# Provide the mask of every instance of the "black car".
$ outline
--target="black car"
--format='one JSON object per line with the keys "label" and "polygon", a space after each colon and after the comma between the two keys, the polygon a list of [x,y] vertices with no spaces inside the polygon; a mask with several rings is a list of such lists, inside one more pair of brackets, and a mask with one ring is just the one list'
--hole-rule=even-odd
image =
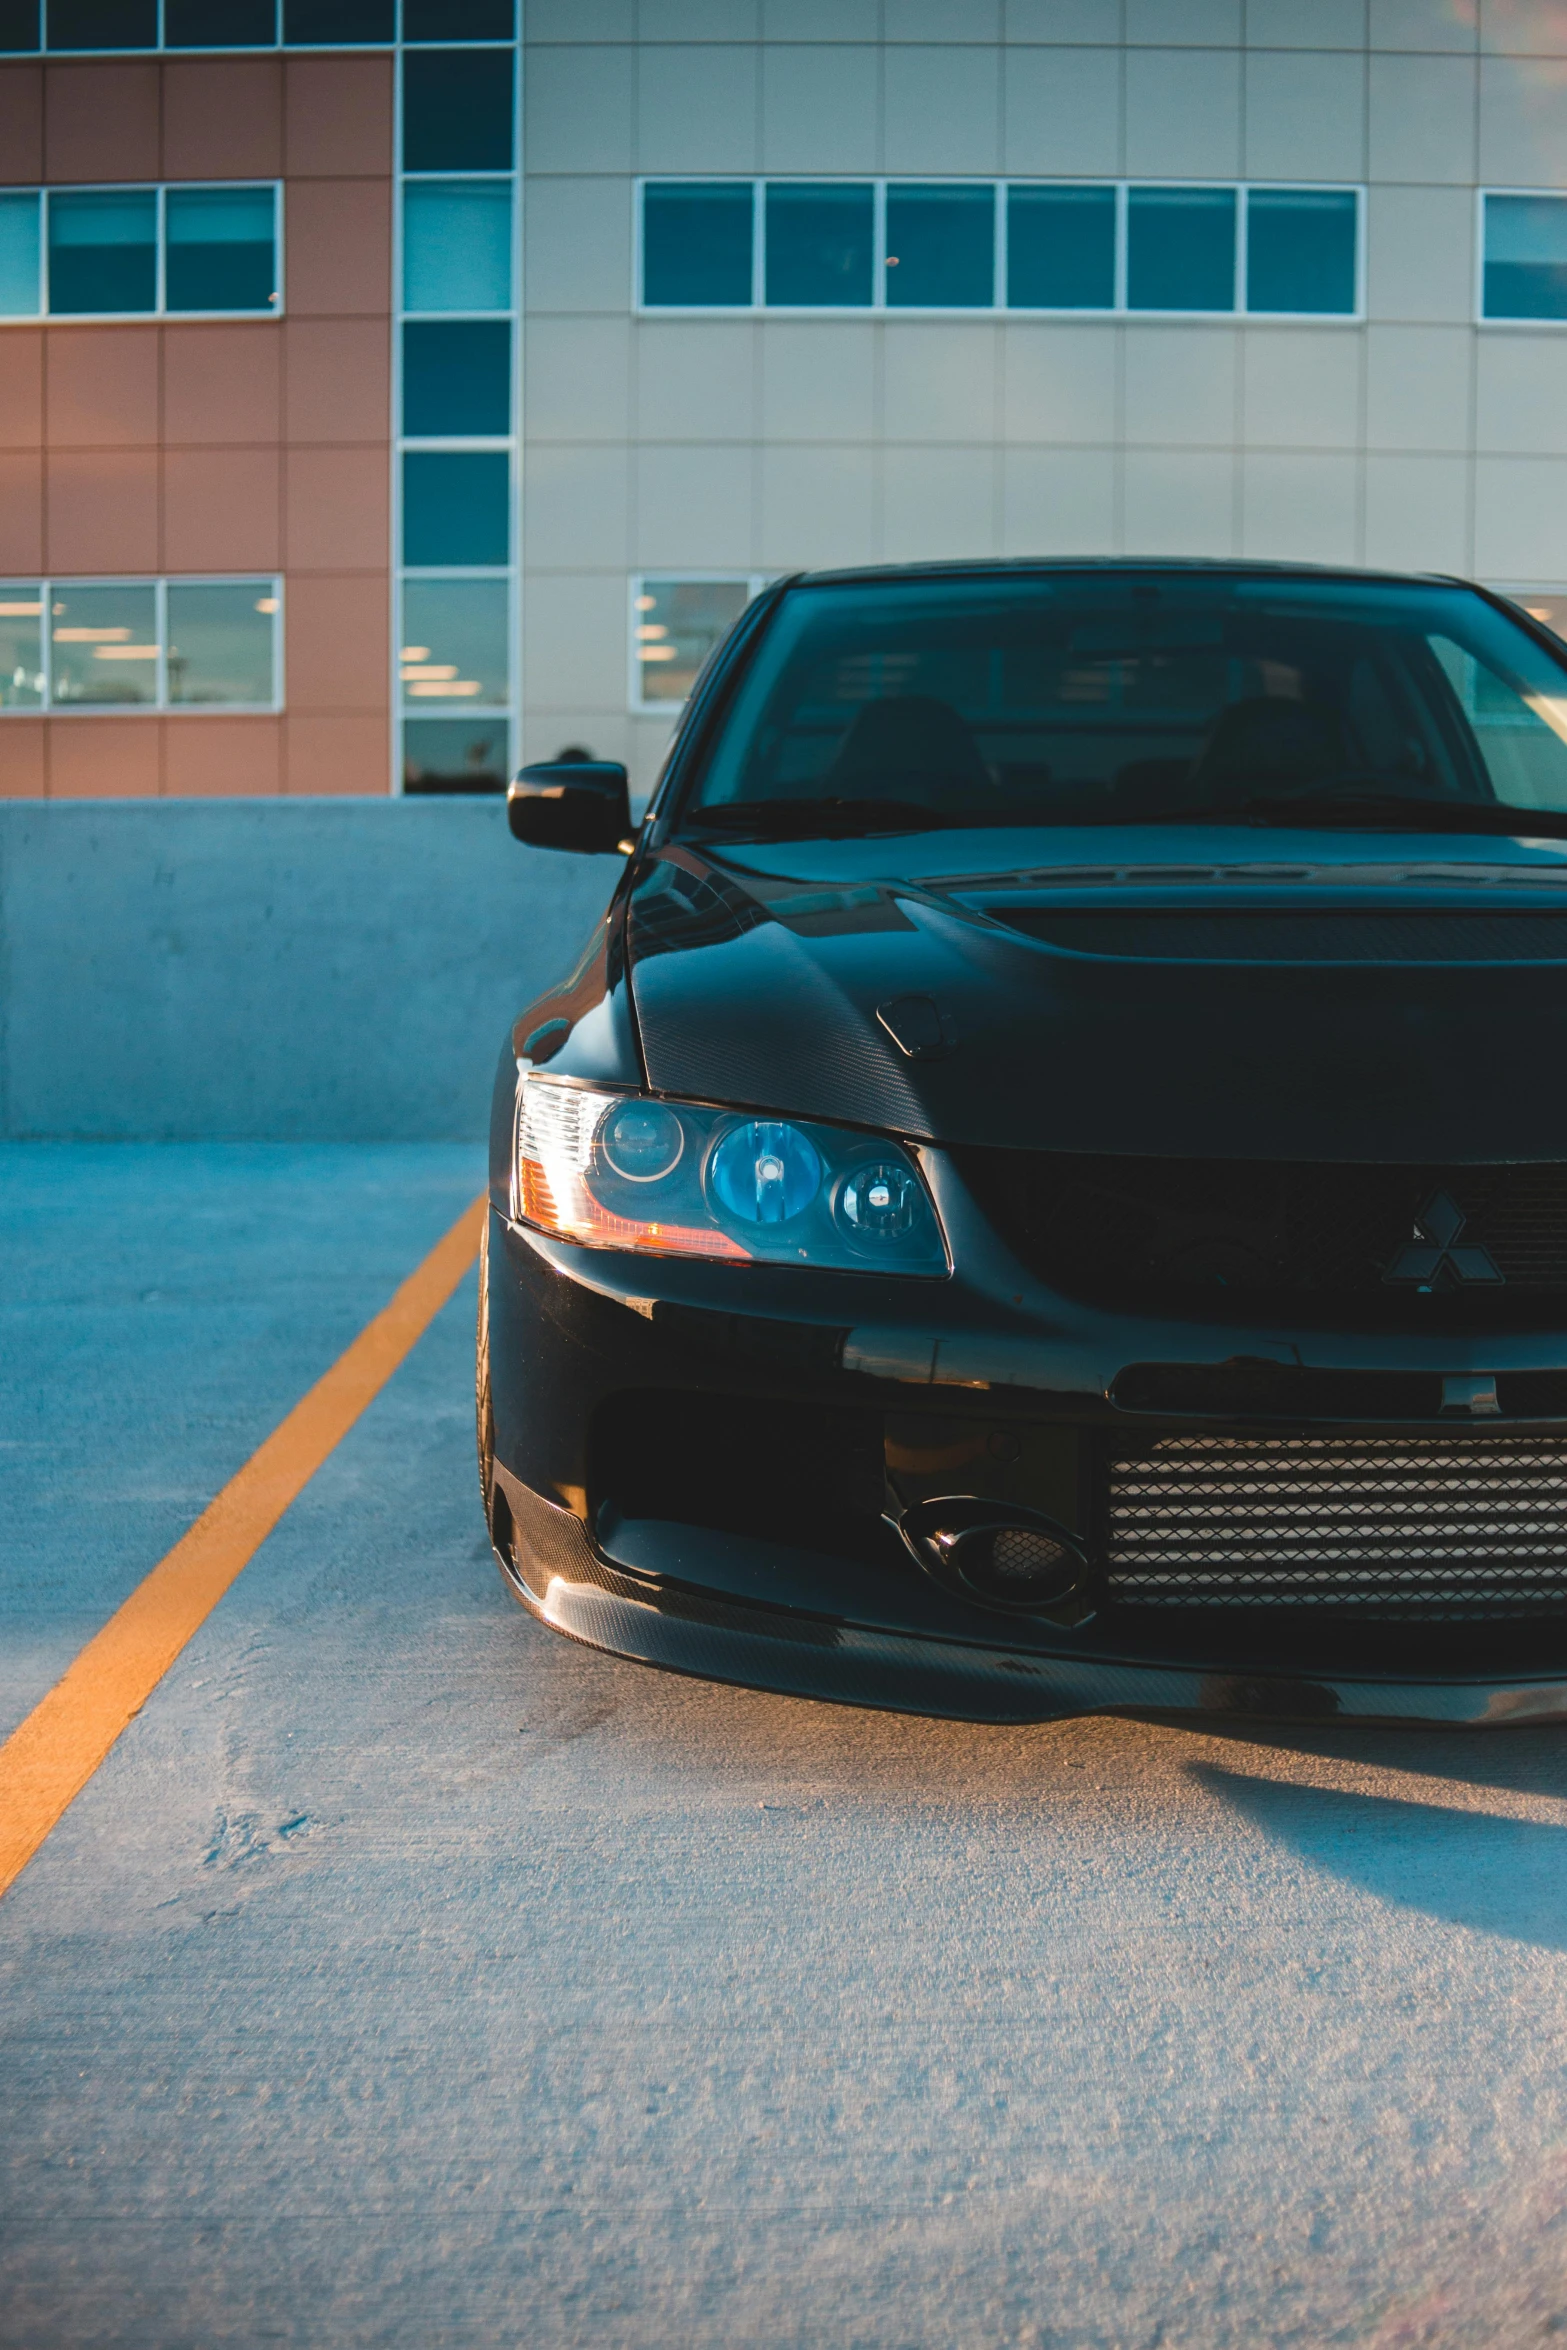
{"label": "black car", "polygon": [[1567,1714],[1567,646],[1506,598],[1458,581],[1280,566],[1122,562],[937,565],[792,577],[755,599],[698,679],[645,822],[633,837],[623,768],[579,761],[525,769],[510,788],[512,831],[548,848],[622,853],[625,869],[574,970],[515,1023],[496,1089],[479,1347],[480,1465],[492,1542],[516,1593],[547,1623],[601,1649],[712,1678],[876,1706],[1012,1722],[1097,1706],[1481,1723]]}

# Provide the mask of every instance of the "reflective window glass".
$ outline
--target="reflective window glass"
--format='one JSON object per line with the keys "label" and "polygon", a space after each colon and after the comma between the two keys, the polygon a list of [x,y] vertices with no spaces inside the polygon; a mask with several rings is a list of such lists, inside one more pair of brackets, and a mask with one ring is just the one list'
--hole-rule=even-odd
{"label": "reflective window glass", "polygon": [[167,691],[170,704],[268,705],[274,700],[274,647],[278,602],[271,581],[238,583],[171,582],[167,591]]}
{"label": "reflective window glass", "polygon": [[130,314],[153,311],[156,303],[156,197],[150,192],[121,193],[59,193],[49,201],[49,307],[52,312]]}
{"label": "reflective window glass", "polygon": [[1357,249],[1357,201],[1351,191],[1305,190],[1251,190],[1247,215],[1247,306],[1251,311],[1311,315],[1347,315],[1356,309]]}
{"label": "reflective window glass", "polygon": [[497,794],[505,792],[509,771],[509,728],[502,717],[465,720],[437,719],[406,720],[403,728],[404,790],[412,794]]}
{"label": "reflective window glass", "polygon": [[405,436],[507,435],[511,419],[510,323],[504,320],[452,321],[407,324],[403,330],[402,413]]}
{"label": "reflective window glass", "polygon": [[732,580],[674,580],[649,577],[642,580],[634,602],[634,649],[639,701],[647,704],[678,705],[687,698],[703,661],[750,600],[749,582]]}
{"label": "reflective window glass", "polygon": [[650,305],[687,306],[748,306],[752,299],[753,193],[750,182],[648,183],[643,192],[643,301]]}
{"label": "reflective window glass", "polygon": [[277,0],[164,0],[164,40],[168,47],[237,47],[272,44],[277,36]]}
{"label": "reflective window glass", "polygon": [[40,0],[0,0],[0,53],[17,53],[35,51],[40,45]]}
{"label": "reflective window glass", "polygon": [[512,163],[514,51],[507,49],[419,50],[403,59],[403,169],[412,172],[458,170],[507,170]]}
{"label": "reflective window glass", "polygon": [[53,699],[59,704],[154,704],[158,696],[158,657],[155,589],[149,584],[97,585],[54,587],[51,599],[51,662]]}
{"label": "reflective window glass", "polygon": [[1229,311],[1235,309],[1236,199],[1234,190],[1169,187],[1132,188],[1128,202],[1128,306],[1134,310]]}
{"label": "reflective window glass", "polygon": [[890,185],[886,198],[886,303],[892,307],[987,307],[994,299],[994,191],[990,186]]}
{"label": "reflective window glass", "polygon": [[467,40],[511,40],[515,34],[515,0],[403,0],[403,40],[418,43]]}
{"label": "reflective window glass", "polygon": [[509,457],[503,452],[422,453],[406,453],[403,463],[403,560],[416,567],[503,566],[509,561],[510,549]]}
{"label": "reflective window glass", "polygon": [[0,709],[38,708],[44,698],[45,678],[42,651],[42,592],[39,583],[0,583]]}
{"label": "reflective window glass", "polygon": [[47,0],[47,36],[50,49],[115,49],[156,47],[158,39],[158,0]]}
{"label": "reflective window glass", "polygon": [[1116,263],[1116,197],[1114,189],[1097,187],[1011,187],[1008,192],[1007,227],[1007,300],[1010,308],[1107,309],[1114,306]]}
{"label": "reflective window glass", "polygon": [[33,193],[0,193],[0,317],[33,316],[40,310],[40,199]]}
{"label": "reflective window glass", "polygon": [[404,308],[410,312],[505,311],[511,309],[511,247],[512,191],[510,183],[446,181],[405,187],[403,199],[404,253]]}
{"label": "reflective window glass", "polygon": [[872,302],[874,259],[874,193],[871,186],[836,183],[785,182],[768,184],[765,193],[765,299],[774,305],[866,307]]}
{"label": "reflective window glass", "polygon": [[170,311],[267,311],[277,304],[274,190],[267,188],[170,189],[166,196],[165,302]]}
{"label": "reflective window glass", "polygon": [[1488,318],[1567,320],[1567,198],[1550,195],[1487,195],[1484,210],[1483,314]]}
{"label": "reflective window glass", "polygon": [[391,42],[395,36],[395,0],[284,0],[284,37],[288,43],[298,45],[378,44]]}
{"label": "reflective window glass", "polygon": [[505,706],[509,700],[508,587],[504,580],[442,580],[409,580],[404,586],[400,669],[404,701],[413,704],[464,703]]}

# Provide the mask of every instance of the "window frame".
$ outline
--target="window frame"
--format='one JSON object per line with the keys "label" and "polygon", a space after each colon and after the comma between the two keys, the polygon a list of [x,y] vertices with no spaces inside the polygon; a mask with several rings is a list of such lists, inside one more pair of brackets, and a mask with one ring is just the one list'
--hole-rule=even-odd
{"label": "window frame", "polygon": [[777,574],[714,568],[645,567],[629,574],[627,596],[627,709],[635,717],[660,717],[672,724],[680,717],[690,699],[649,701],[641,698],[642,664],[638,654],[639,598],[650,580],[669,584],[742,585],[748,589],[742,613]]}
{"label": "window frame", "polygon": [[[11,708],[0,706],[0,721],[81,718],[145,719],[250,715],[277,716],[285,710],[284,644],[285,636],[284,575],[244,572],[161,575],[115,574],[42,576],[36,581],[41,596],[40,645],[46,692],[38,705]],[[274,600],[275,608],[268,616],[272,630],[272,697],[264,702],[172,702],[168,692],[168,590],[186,587],[231,586],[259,588]],[[56,699],[53,689],[53,655],[50,607],[57,591],[152,587],[159,653],[155,671],[156,695],[148,702],[91,703]],[[33,579],[19,578],[7,584],[32,586]]]}
{"label": "window frame", "polygon": [[[39,308],[33,312],[0,314],[0,328],[36,327],[41,323],[86,324],[152,321],[177,323],[208,320],[264,322],[281,318],[286,311],[283,180],[277,179],[126,182],[8,186],[0,190],[6,196],[36,196],[38,203],[39,253]],[[264,309],[169,309],[167,302],[167,198],[169,193],[254,192],[271,191],[277,300]],[[50,305],[50,209],[55,197],[82,195],[150,195],[155,198],[155,303],[148,310],[56,311]]]}
{"label": "window frame", "polygon": [[47,0],[39,0],[39,40],[34,48],[4,51],[4,58],[66,58],[180,56],[238,57],[284,53],[385,53],[397,47],[422,48],[434,46],[474,48],[508,46],[517,39],[515,6],[513,35],[476,38],[411,38],[404,33],[402,0],[396,2],[393,33],[367,42],[347,39],[307,42],[284,38],[284,0],[276,0],[275,23],[279,29],[273,40],[234,44],[170,43],[166,37],[166,9],[163,0],[157,0],[158,37],[154,44],[52,47],[47,40]]}
{"label": "window frame", "polygon": [[[1000,176],[943,174],[791,173],[664,173],[642,173],[632,179],[632,314],[660,319],[701,318],[1053,320],[1262,323],[1350,328],[1366,323],[1368,195],[1366,183],[1331,181],[1204,179],[1174,177],[1119,179],[1081,175]],[[873,299],[868,305],[768,304],[765,300],[765,190],[769,184],[827,185],[835,182],[874,189]],[[734,184],[750,180],[752,191],[751,300],[729,304],[649,304],[644,295],[644,193],[648,186]],[[889,186],[989,187],[994,193],[993,300],[987,305],[890,305],[886,300],[886,199]],[[1114,300],[1111,305],[1090,307],[1013,307],[1007,302],[1008,193],[1013,188],[1114,189],[1116,199]],[[1236,202],[1235,304],[1226,310],[1131,308],[1127,299],[1131,191],[1166,189],[1234,193]],[[1352,309],[1332,312],[1255,310],[1246,307],[1249,210],[1251,193],[1349,194],[1355,201],[1355,301]]]}
{"label": "window frame", "polygon": [[1567,329],[1567,314],[1558,319],[1499,316],[1490,314],[1485,309],[1486,245],[1486,204],[1490,197],[1520,197],[1532,199],[1551,199],[1567,206],[1567,191],[1559,187],[1524,187],[1485,185],[1476,188],[1474,263],[1474,324],[1478,327],[1515,333],[1541,332],[1558,334]]}
{"label": "window frame", "polygon": [[[400,799],[406,792],[405,727],[412,720],[461,722],[465,716],[498,719],[504,724],[508,775],[520,756],[524,727],[524,664],[523,387],[524,365],[522,196],[527,146],[520,39],[509,44],[493,40],[398,46],[399,69],[394,73],[391,286],[391,421],[389,506],[392,585],[388,639],[389,795]],[[504,708],[489,704],[436,708],[431,702],[407,703],[403,691],[404,587],[442,580],[504,580],[507,587],[509,699]],[[457,167],[411,171],[405,165],[403,58],[428,46],[510,51],[512,76],[513,150],[511,167]],[[425,311],[405,305],[405,203],[408,192],[424,186],[481,183],[508,190],[509,217],[508,301],[504,309]],[[452,324],[477,320],[510,324],[510,425],[505,435],[425,437],[404,431],[404,326],[409,323]],[[508,561],[502,565],[410,565],[405,558],[404,467],[410,453],[499,453],[508,454]]]}

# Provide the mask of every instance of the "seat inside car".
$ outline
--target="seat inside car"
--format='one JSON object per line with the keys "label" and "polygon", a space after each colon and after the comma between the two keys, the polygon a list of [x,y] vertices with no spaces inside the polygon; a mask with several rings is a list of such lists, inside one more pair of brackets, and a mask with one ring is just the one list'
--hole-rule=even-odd
{"label": "seat inside car", "polygon": [[879,698],[864,703],[850,723],[825,777],[833,790],[847,797],[938,798],[955,783],[993,796],[993,780],[966,721],[951,704],[937,697],[909,695]]}
{"label": "seat inside car", "polygon": [[1330,781],[1353,765],[1343,723],[1337,711],[1327,704],[1273,696],[1259,696],[1234,703],[1222,710],[1191,770],[1190,782],[1198,799],[1244,797],[1254,788],[1270,786],[1301,787]]}

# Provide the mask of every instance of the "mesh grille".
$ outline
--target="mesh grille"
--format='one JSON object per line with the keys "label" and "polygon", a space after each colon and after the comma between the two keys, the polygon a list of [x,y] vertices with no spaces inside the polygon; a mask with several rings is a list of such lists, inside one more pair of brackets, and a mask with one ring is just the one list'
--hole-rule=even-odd
{"label": "mesh grille", "polygon": [[1163,1438],[1138,1456],[1113,1459],[1108,1467],[1106,1571],[1112,1599],[1137,1607],[1308,1606],[1419,1616],[1547,1613],[1567,1603],[1567,1439],[1499,1438],[1447,1440],[1196,1437]]}
{"label": "mesh grille", "polygon": [[991,1547],[991,1559],[994,1570],[1000,1575],[1024,1580],[1059,1569],[1064,1558],[1061,1544],[1031,1529],[1010,1527],[1002,1529],[994,1536]]}

